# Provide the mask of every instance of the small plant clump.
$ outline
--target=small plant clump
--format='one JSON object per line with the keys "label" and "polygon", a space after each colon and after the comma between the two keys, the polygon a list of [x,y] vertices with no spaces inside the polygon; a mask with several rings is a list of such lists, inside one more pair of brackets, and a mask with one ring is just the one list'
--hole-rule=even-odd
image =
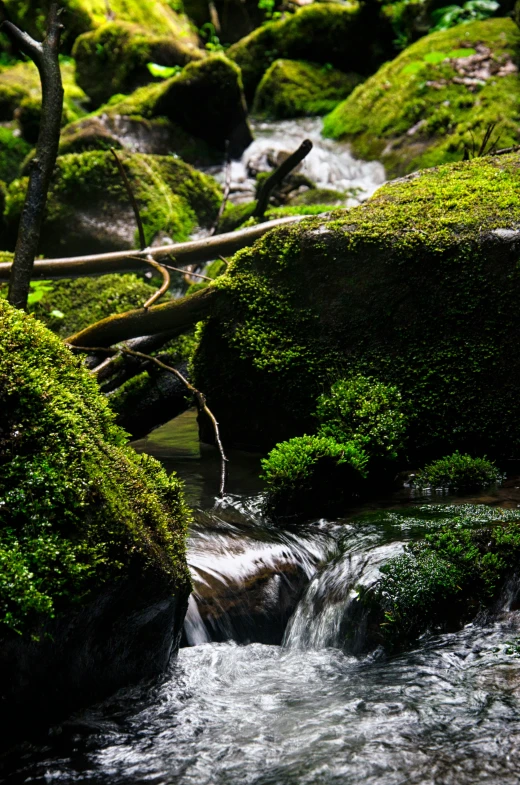
{"label": "small plant clump", "polygon": [[475,490],[485,488],[498,482],[502,479],[502,475],[494,463],[483,458],[474,458],[467,454],[462,454],[456,451],[452,454],[431,463],[418,472],[413,481],[414,485],[420,488],[429,487],[453,490]]}
{"label": "small plant clump", "polygon": [[305,515],[336,509],[350,496],[354,494],[366,476],[367,455],[354,443],[340,444],[331,437],[303,435],[278,444],[262,462],[263,478],[267,485],[266,511],[278,517]]}

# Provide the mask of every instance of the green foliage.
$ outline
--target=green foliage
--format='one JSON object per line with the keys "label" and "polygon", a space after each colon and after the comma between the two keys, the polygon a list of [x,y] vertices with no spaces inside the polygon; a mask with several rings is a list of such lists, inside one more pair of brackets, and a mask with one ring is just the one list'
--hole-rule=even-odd
{"label": "green foliage", "polygon": [[0,180],[6,183],[10,183],[14,179],[19,176],[22,163],[30,151],[30,145],[20,138],[15,136],[9,129],[0,126]]}
{"label": "green foliage", "polygon": [[[495,124],[502,148],[520,143],[519,80],[515,65],[520,41],[520,32],[511,19],[497,18],[462,25],[425,36],[381,68],[324,119],[324,133],[328,136],[350,142],[356,155],[367,160],[381,159],[390,177],[462,159],[465,147],[471,149],[475,139],[478,146],[490,125]],[[468,54],[472,49],[483,53],[476,66]]]}
{"label": "green foliage", "polygon": [[432,17],[434,24],[432,31],[446,30],[456,25],[473,21],[486,19],[494,15],[499,8],[499,3],[494,0],[470,0],[462,5],[451,5],[432,11]]}
{"label": "green foliage", "polygon": [[253,106],[253,114],[279,119],[325,114],[330,111],[347,96],[362,79],[357,74],[345,74],[333,68],[302,61],[276,60],[265,73],[257,89]]}
{"label": "green foliage", "polygon": [[485,488],[498,482],[502,479],[502,475],[494,463],[482,458],[474,458],[469,455],[462,455],[457,451],[451,455],[433,462],[417,473],[413,483],[419,487],[428,487],[461,490],[473,490]]}
{"label": "green foliage", "polygon": [[340,443],[354,443],[372,459],[395,459],[402,448],[407,424],[407,420],[401,395],[397,387],[387,385],[360,374],[349,379],[340,379],[333,384],[329,393],[319,396],[316,413],[319,423],[319,434],[333,438]]}
{"label": "green foliage", "polygon": [[224,47],[221,43],[214,26],[211,22],[207,22],[199,29],[199,33],[204,43],[206,50],[213,53],[216,53],[224,51]]}
{"label": "green foliage", "polygon": [[[155,63],[147,62],[147,67],[151,75],[157,78],[165,79],[176,75],[181,72],[182,68],[179,66],[168,66],[160,65]],[[118,96],[123,98],[126,96]]]}
{"label": "green foliage", "polygon": [[483,528],[478,519],[472,523],[461,509],[461,520],[455,519],[449,528],[426,535],[425,540],[408,545],[404,554],[391,560],[381,568],[382,576],[373,592],[363,598],[367,604],[375,603],[385,620],[382,624],[383,638],[392,646],[403,646],[426,630],[449,629],[471,619],[481,607],[496,597],[508,574],[517,566],[520,555],[520,524],[517,520],[500,521],[500,511],[492,511],[496,522],[490,522]]}
{"label": "green foliage", "polygon": [[333,511],[347,499],[355,494],[366,475],[367,455],[354,443],[339,444],[333,438],[320,435],[316,436],[304,435],[279,444],[272,450],[267,458],[262,460],[263,478],[266,482],[267,495],[265,505],[266,511],[277,517],[311,515],[315,512]]}
{"label": "green foliage", "polygon": [[34,319],[0,300],[0,596],[0,628],[37,635],[43,622],[81,603],[106,582],[126,574],[131,566],[163,572],[171,581],[172,588],[186,584],[185,539],[190,515],[184,501],[181,484],[176,476],[168,477],[158,462],[147,456],[139,456],[125,445],[126,434],[114,425],[114,418],[94,380],[57,338]]}

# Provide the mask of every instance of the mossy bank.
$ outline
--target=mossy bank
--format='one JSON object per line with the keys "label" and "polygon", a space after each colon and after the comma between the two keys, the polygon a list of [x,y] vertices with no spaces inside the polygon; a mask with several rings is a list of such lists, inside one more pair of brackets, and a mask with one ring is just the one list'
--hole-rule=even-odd
{"label": "mossy bank", "polygon": [[520,143],[519,120],[520,79],[518,73],[520,31],[511,19],[498,18],[458,26],[446,31],[437,32],[422,38],[360,86],[324,120],[324,133],[330,137],[349,141],[355,154],[364,159],[377,159],[383,162],[389,174],[402,174],[418,169],[463,159],[465,146],[471,156],[478,151],[490,124],[497,124],[491,139],[503,148]]}
{"label": "mossy bank", "polygon": [[399,389],[409,413],[406,449],[415,460],[440,457],[459,447],[473,454],[515,454],[520,444],[520,417],[516,401],[520,354],[515,336],[520,326],[516,303],[520,288],[517,227],[520,220],[519,161],[515,154],[439,167],[382,187],[370,201],[347,212],[332,213],[326,222],[318,218],[271,232],[253,247],[237,253],[227,273],[212,284],[225,292],[225,303],[219,316],[206,321],[194,362],[196,384],[205,391],[227,441],[266,448],[283,439],[316,431],[316,400],[334,381],[360,373]]}

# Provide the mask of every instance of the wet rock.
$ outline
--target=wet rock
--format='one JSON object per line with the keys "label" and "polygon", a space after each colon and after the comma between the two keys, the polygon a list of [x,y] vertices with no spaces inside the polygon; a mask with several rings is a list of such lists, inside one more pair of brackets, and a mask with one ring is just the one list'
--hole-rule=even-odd
{"label": "wet rock", "polygon": [[424,37],[382,68],[324,119],[324,131],[326,135],[349,142],[357,155],[368,160],[380,160],[390,174],[398,175],[447,162],[462,160],[465,148],[470,158],[478,153],[490,126],[496,125],[486,147],[486,153],[492,146],[504,148],[520,143],[520,134],[513,107],[517,105],[520,88],[517,63],[517,51],[520,44],[520,33],[512,20],[496,18],[462,25]]}

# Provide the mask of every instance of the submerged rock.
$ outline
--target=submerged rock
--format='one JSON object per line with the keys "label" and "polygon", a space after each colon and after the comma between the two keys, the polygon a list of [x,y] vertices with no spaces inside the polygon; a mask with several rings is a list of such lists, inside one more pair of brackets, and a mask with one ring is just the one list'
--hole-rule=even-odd
{"label": "submerged rock", "polygon": [[107,23],[94,31],[83,34],[76,40],[73,50],[73,55],[76,60],[78,82],[88,95],[95,106],[99,106],[115,94],[127,94],[155,79],[146,65],[150,63],[162,66],[184,66],[191,61],[203,57],[203,52],[199,49],[194,41],[182,36],[175,38],[170,35],[157,36],[138,26],[117,20]]}
{"label": "submerged rock", "polygon": [[[218,420],[224,443],[271,448],[277,441],[316,431],[315,410],[317,397],[337,379],[362,374],[399,389],[408,414],[407,441],[410,459],[436,458],[459,448],[476,455],[514,454],[520,446],[520,413],[516,403],[520,358],[516,337],[520,324],[516,303],[520,290],[520,272],[517,265],[520,213],[517,185],[519,158],[512,154],[439,167],[384,186],[363,206],[329,214],[327,222],[317,218],[273,231],[252,247],[236,254],[227,273],[212,284],[225,294],[221,311],[205,323],[194,361],[196,387],[203,389]],[[203,437],[209,441],[212,435],[204,429]]]}
{"label": "submerged rock", "polygon": [[518,103],[520,94],[520,79],[518,73],[518,49],[520,45],[520,33],[512,20],[502,18],[460,25],[449,30],[431,34],[418,41],[360,86],[324,120],[324,134],[350,142],[355,153],[363,159],[379,159],[390,174],[401,174],[446,162],[461,160],[466,148],[470,157],[477,154],[491,125],[496,124],[486,149],[494,143],[503,148],[519,143]]}
{"label": "submerged rock", "polygon": [[254,114],[275,119],[281,119],[324,114],[331,111],[336,105],[350,94],[354,88],[362,79],[356,74],[346,74],[330,67],[320,66],[309,62],[285,60],[276,60],[265,73],[256,91],[252,110]]}
{"label": "submerged rock", "polygon": [[58,720],[74,709],[92,702],[129,683],[156,676],[164,670],[177,644],[189,588],[184,541],[190,514],[184,502],[182,487],[175,475],[168,477],[158,462],[125,446],[125,433],[114,425],[114,418],[91,376],[52,333],[31,317],[0,300],[0,463],[2,467],[0,485],[0,689],[2,696],[0,711],[5,741],[9,734]]}
{"label": "submerged rock", "polygon": [[[135,219],[127,192],[110,151],[93,151],[80,154],[69,154],[58,158],[50,189],[40,248],[47,255],[56,255],[137,248],[138,240]],[[174,157],[124,154],[121,159],[139,205],[147,243],[166,237],[181,241],[186,239],[195,227],[211,225],[215,219],[222,199],[220,189],[214,180]],[[9,189],[6,215],[13,243],[28,181],[24,178],[12,183]]]}

